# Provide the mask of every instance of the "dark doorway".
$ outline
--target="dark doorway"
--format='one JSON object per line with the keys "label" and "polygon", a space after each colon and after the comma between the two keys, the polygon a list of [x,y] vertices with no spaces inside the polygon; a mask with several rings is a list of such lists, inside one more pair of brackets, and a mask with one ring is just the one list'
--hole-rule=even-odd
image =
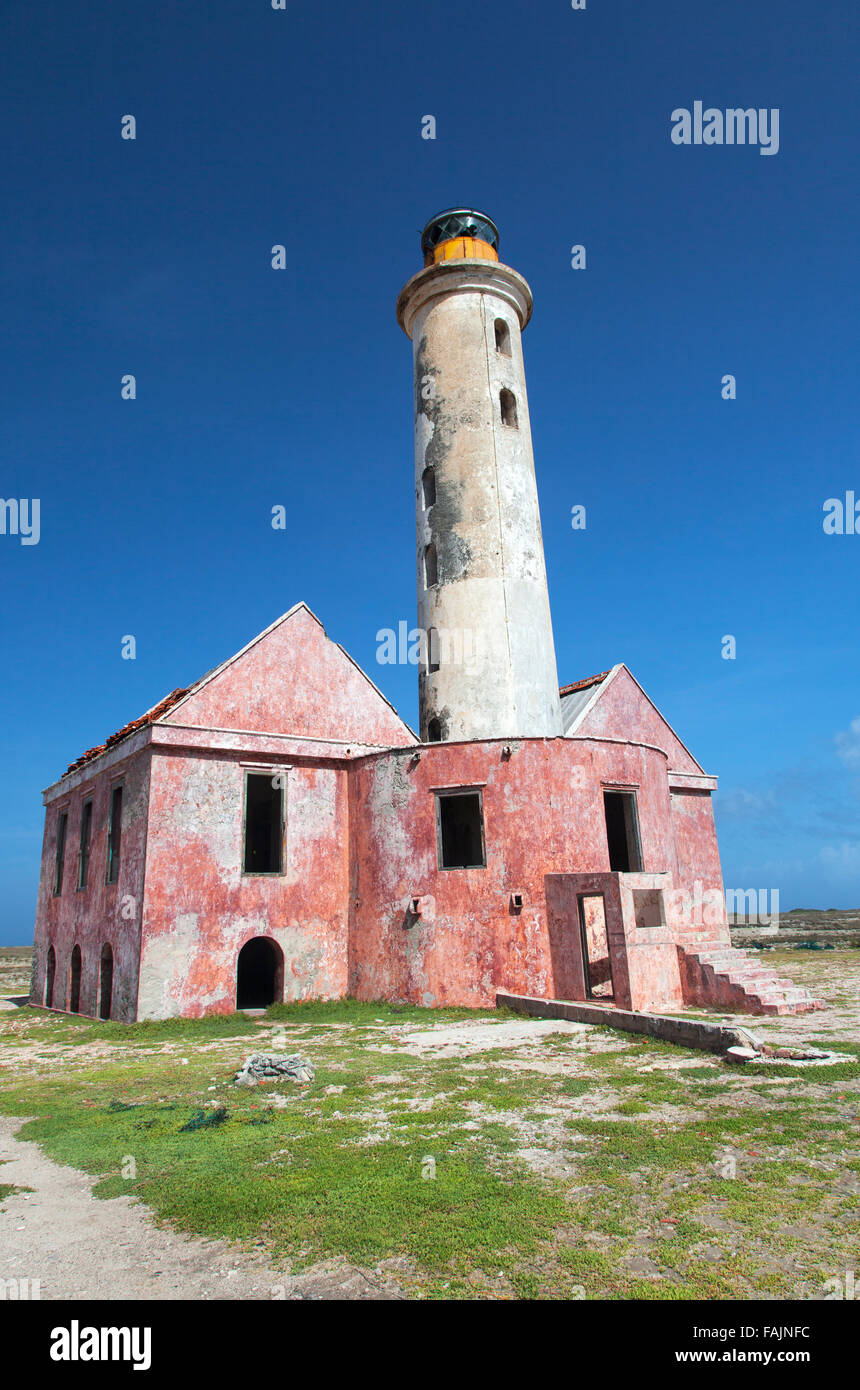
{"label": "dark doorway", "polygon": [[53,1001],[56,971],[56,956],[53,946],[49,946],[47,954],[45,994],[45,1005],[48,1009],[53,1007]]}
{"label": "dark doorway", "polygon": [[80,947],[76,945],[72,951],[70,971],[69,1011],[75,1013],[80,1012],[80,997],[82,962]]}
{"label": "dark doorway", "polygon": [[111,1014],[113,973],[113,958],[112,949],[109,944],[105,944],[102,950],[100,966],[99,1017],[103,1019],[110,1019]]}
{"label": "dark doorway", "polygon": [[586,993],[586,997],[600,1001],[612,1001],[614,996],[604,899],[601,894],[579,895],[579,911]]}
{"label": "dark doorway", "polygon": [[283,955],[279,946],[272,939],[259,937],[248,941],[240,950],[237,966],[237,1009],[264,1008],[283,999]]}
{"label": "dark doorway", "polygon": [[607,791],[603,792],[610,865],[610,869],[615,872],[641,872],[642,866],[635,792]]}

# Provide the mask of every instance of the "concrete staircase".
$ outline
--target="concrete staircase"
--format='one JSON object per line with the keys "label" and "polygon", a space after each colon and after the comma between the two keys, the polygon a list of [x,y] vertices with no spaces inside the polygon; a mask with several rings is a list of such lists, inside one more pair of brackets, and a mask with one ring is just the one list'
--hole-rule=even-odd
{"label": "concrete staircase", "polygon": [[824,1002],[813,998],[806,989],[778,976],[760,960],[725,943],[724,939],[699,940],[678,947],[682,983],[686,1001],[699,1007],[739,1010],[755,1014],[778,1015],[802,1013],[825,1007]]}

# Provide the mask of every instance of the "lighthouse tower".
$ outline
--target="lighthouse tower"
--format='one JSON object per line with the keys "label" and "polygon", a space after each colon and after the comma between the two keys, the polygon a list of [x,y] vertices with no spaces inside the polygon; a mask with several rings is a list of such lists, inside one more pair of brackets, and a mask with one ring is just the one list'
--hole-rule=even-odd
{"label": "lighthouse tower", "polygon": [[397,302],[397,321],[413,342],[415,387],[415,482],[417,523],[418,625],[427,638],[419,668],[420,726],[424,741],[561,735],[562,724],[529,419],[521,337],[532,311],[532,296],[525,278],[498,260],[499,230],[484,213],[455,208],[432,218],[421,236],[426,266],[403,287]]}

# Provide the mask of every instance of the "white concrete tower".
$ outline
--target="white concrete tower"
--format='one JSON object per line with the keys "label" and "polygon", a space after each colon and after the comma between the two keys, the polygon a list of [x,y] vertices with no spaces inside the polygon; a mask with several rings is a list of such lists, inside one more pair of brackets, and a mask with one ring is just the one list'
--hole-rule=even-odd
{"label": "white concrete tower", "polygon": [[426,658],[419,665],[420,727],[424,741],[562,735],[562,724],[528,410],[521,333],[531,316],[532,296],[524,277],[498,260],[498,230],[487,216],[470,209],[453,209],[430,220],[421,238],[426,267],[407,282],[397,301],[397,320],[414,345],[415,405],[415,480],[417,515],[418,625],[428,636]]}

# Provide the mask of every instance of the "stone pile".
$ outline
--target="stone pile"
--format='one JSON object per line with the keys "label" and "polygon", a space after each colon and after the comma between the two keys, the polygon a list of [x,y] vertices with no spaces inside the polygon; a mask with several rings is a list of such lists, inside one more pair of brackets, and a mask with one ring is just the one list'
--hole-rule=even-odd
{"label": "stone pile", "polygon": [[728,1060],[739,1062],[747,1062],[762,1059],[772,1060],[777,1059],[809,1062],[814,1061],[820,1062],[832,1060],[843,1060],[837,1054],[812,1047],[794,1046],[773,1046],[757,1042],[755,1046],[732,1046],[727,1049],[725,1055]]}
{"label": "stone pile", "polygon": [[236,1085],[251,1086],[261,1081],[276,1079],[286,1079],[302,1084],[308,1084],[314,1080],[316,1070],[311,1062],[297,1054],[285,1055],[254,1054],[246,1060],[234,1079]]}

